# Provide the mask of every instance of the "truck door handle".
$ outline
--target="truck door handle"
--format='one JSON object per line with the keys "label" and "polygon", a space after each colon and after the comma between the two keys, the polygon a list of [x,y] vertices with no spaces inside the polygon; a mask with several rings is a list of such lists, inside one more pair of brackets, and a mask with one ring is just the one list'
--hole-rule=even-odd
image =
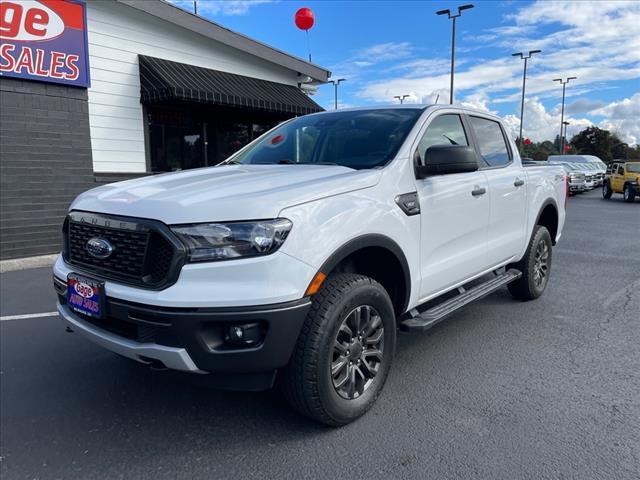
{"label": "truck door handle", "polygon": [[486,189],[483,187],[475,186],[471,193],[472,193],[473,196],[480,196],[485,194],[486,193]]}
{"label": "truck door handle", "polygon": [[519,178],[516,178],[514,182],[514,186],[516,187],[520,187],[520,186],[524,185],[525,181]]}

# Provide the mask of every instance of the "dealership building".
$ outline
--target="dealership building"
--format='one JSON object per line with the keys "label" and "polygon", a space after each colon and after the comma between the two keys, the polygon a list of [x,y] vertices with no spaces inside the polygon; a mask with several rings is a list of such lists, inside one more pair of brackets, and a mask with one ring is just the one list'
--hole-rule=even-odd
{"label": "dealership building", "polygon": [[100,184],[151,174],[214,165],[268,129],[287,118],[323,110],[307,94],[317,86],[327,82],[331,72],[160,0],[2,0],[0,7],[2,24],[0,33],[0,260],[53,253],[60,249],[61,225],[69,204],[78,193]]}

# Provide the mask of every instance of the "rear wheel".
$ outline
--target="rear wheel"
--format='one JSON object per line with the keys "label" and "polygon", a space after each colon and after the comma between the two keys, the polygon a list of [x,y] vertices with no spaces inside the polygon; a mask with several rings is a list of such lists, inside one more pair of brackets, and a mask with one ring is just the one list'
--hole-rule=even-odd
{"label": "rear wheel", "polygon": [[611,188],[608,182],[605,182],[603,186],[602,193],[604,199],[610,199],[613,193]]}
{"label": "rear wheel", "polygon": [[509,290],[513,297],[522,300],[531,300],[540,297],[546,288],[549,278],[552,256],[552,242],[550,234],[546,227],[537,224],[534,230],[526,252],[523,258],[518,263],[511,265],[522,272],[522,277],[516,281],[508,285]]}
{"label": "rear wheel", "polygon": [[396,325],[392,303],[385,289],[371,278],[356,274],[336,274],[329,277],[314,299],[289,365],[283,372],[282,383],[284,394],[292,406],[302,414],[327,425],[336,426],[347,424],[364,414],[374,403],[381,391],[390,368],[395,349]]}
{"label": "rear wheel", "polygon": [[626,184],[624,187],[624,193],[623,191],[624,201],[626,202],[630,202],[628,203],[634,202],[635,198],[635,192],[631,186],[632,185]]}

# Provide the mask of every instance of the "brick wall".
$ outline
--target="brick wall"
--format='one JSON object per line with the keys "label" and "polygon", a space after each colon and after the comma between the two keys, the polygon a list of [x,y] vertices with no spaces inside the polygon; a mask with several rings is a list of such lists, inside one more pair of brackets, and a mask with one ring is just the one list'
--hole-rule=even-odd
{"label": "brick wall", "polygon": [[26,81],[0,77],[0,259],[5,259],[53,253],[60,250],[60,232],[63,219],[69,204],[77,194],[94,186],[87,98],[87,90],[42,82]]}

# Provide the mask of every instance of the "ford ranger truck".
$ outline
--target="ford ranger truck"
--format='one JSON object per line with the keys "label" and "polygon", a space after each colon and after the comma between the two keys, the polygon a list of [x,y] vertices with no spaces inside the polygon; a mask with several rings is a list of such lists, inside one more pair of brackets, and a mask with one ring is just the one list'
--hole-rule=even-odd
{"label": "ford ranger truck", "polygon": [[471,302],[505,286],[517,300],[534,300],[542,295],[550,279],[553,247],[562,235],[568,190],[565,172],[561,166],[523,166],[518,151],[498,116],[455,106],[404,106],[342,110],[298,117],[280,125],[249,144],[218,166],[152,176],[98,187],[80,195],[72,204],[63,226],[65,246],[53,269],[59,312],[69,331],[77,332],[108,350],[145,364],[204,375],[223,388],[263,390],[279,383],[292,406],[306,416],[332,426],[347,424],[367,412],[381,392],[393,361],[397,331],[423,332]]}

